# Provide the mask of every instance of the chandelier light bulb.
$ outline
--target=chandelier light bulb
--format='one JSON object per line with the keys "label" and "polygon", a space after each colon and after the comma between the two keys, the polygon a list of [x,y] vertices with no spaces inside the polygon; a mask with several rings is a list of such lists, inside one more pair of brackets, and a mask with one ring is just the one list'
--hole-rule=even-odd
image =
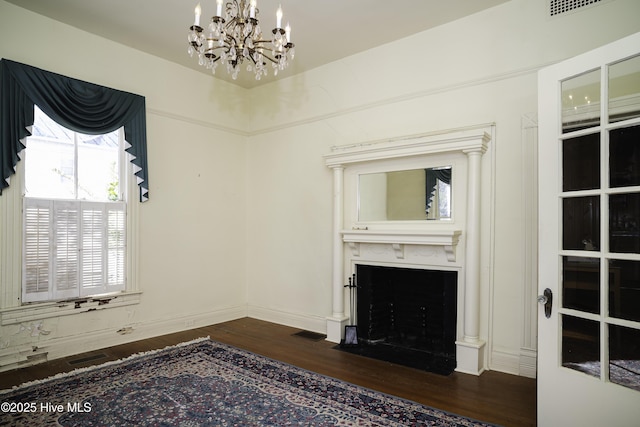
{"label": "chandelier light bulb", "polygon": [[201,7],[200,3],[198,3],[195,9],[195,17],[194,26],[199,26],[200,24],[201,11]]}
{"label": "chandelier light bulb", "polygon": [[217,0],[216,3],[217,3],[217,7],[216,16],[221,17],[222,11],[222,6],[223,0]]}
{"label": "chandelier light bulb", "polygon": [[283,12],[280,4],[279,6],[276,13],[276,29],[282,28],[281,27]]}

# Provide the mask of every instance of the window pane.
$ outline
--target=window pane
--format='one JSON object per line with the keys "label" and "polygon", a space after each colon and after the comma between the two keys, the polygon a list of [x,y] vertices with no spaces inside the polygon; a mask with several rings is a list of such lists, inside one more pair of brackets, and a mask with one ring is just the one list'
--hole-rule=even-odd
{"label": "window pane", "polygon": [[609,260],[609,316],[635,321],[640,321],[640,261],[616,260]]}
{"label": "window pane", "polygon": [[610,187],[620,187],[640,185],[640,154],[640,126],[631,127],[613,130],[610,133],[610,157],[609,161],[610,173]]}
{"label": "window pane", "polygon": [[599,313],[600,309],[600,260],[596,258],[563,257],[562,302],[562,307],[594,313]]}
{"label": "window pane", "polygon": [[599,250],[600,244],[600,198],[596,196],[588,196],[586,197],[565,198],[563,201],[563,249],[568,250],[582,250],[595,251]]}
{"label": "window pane", "polygon": [[66,141],[73,141],[73,131],[67,129],[59,125],[45,114],[36,106],[34,106],[34,122],[32,130],[32,136],[47,139]]}
{"label": "window pane", "polygon": [[79,135],[80,139],[78,150],[78,198],[83,200],[102,201],[119,200],[118,159],[118,140],[117,131],[106,135]]}
{"label": "window pane", "polygon": [[563,141],[562,146],[563,182],[563,191],[570,191],[600,188],[600,134],[591,134]]}
{"label": "window pane", "polygon": [[640,95],[640,61],[640,55],[612,65],[609,68],[609,122],[615,122],[640,116],[640,104],[632,101]]}
{"label": "window pane", "polygon": [[640,344],[640,330],[614,325],[609,325],[609,359],[610,357],[609,369],[610,381],[636,390],[640,391]]}
{"label": "window pane", "polygon": [[609,242],[611,252],[624,253],[640,253],[640,193],[632,193],[628,194],[617,194],[609,196],[609,223],[610,231]]}
{"label": "window pane", "polygon": [[600,69],[574,77],[562,82],[562,124],[564,133],[595,126],[600,125]]}
{"label": "window pane", "polygon": [[35,109],[33,136],[28,139],[27,144],[25,167],[26,173],[25,181],[26,195],[32,197],[59,199],[76,199],[96,201],[114,201],[120,199],[119,178],[119,137],[118,130],[104,135],[81,135],[68,130],[56,123],[39,110]]}
{"label": "window pane", "polygon": [[562,366],[580,371],[596,377],[600,377],[601,366],[600,355],[600,327],[598,322],[588,320],[566,315],[562,315]]}
{"label": "window pane", "polygon": [[27,143],[25,167],[25,188],[27,197],[58,198],[71,199],[75,198],[74,155],[73,143],[69,141],[48,141],[30,138]]}

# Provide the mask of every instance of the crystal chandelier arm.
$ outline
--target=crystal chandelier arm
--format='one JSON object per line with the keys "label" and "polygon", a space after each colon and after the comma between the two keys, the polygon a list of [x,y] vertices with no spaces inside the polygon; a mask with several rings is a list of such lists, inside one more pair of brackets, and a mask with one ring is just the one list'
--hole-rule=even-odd
{"label": "crystal chandelier arm", "polygon": [[[201,47],[201,51],[204,53],[209,52],[214,52],[217,50],[223,50],[228,51],[228,50],[231,46],[231,44],[226,40],[223,41],[223,45],[219,43],[219,39],[213,38],[207,38],[206,37],[205,42]],[[210,46],[209,48],[208,41],[213,41],[211,48]]]}
{"label": "crystal chandelier arm", "polygon": [[263,53],[262,57],[269,60],[270,61],[275,64],[276,64],[279,62],[277,61],[269,56],[269,55]]}
{"label": "crystal chandelier arm", "polygon": [[253,63],[257,65],[258,63],[254,57],[254,53],[257,52],[259,53],[261,58],[263,59],[267,59],[270,61],[275,63],[276,61],[264,52],[262,50],[254,49],[250,49],[250,53],[249,57]]}

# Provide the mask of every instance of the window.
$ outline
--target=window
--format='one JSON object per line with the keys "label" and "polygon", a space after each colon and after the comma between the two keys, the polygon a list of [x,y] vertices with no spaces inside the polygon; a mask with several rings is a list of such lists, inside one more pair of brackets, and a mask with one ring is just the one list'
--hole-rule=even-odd
{"label": "window", "polygon": [[[0,62],[0,85],[3,89],[0,104],[0,222],[0,324],[12,325],[95,310],[139,304],[141,292],[138,288],[137,251],[140,204],[149,199],[149,180],[147,164],[146,99],[142,96],[61,75],[2,58]],[[74,155],[58,162],[54,176],[29,183],[26,195],[25,178],[27,157],[24,141],[34,123],[35,105],[65,128],[92,135],[107,134],[120,128],[117,138],[118,179],[111,182],[110,197],[93,200],[86,194],[97,194],[90,180],[99,171],[89,162],[90,173],[86,175],[83,147],[94,153],[100,150],[76,142],[85,138],[61,129],[58,125],[35,126],[36,136],[61,140],[73,139]],[[26,206],[31,202],[36,203],[36,218],[39,213],[51,219],[36,222],[38,229],[31,251],[38,254],[35,270],[29,270],[29,280],[35,280],[35,291],[25,298],[27,277]],[[53,223],[54,219],[64,215],[77,215],[79,220]],[[59,304],[63,294],[74,294],[74,303]],[[56,274],[77,279],[77,285],[70,279],[56,283]],[[68,249],[60,249],[61,235],[68,239]],[[114,233],[113,225],[123,220],[123,226]],[[61,183],[73,183],[72,194]],[[56,198],[47,192],[38,194],[41,189],[59,193]],[[92,227],[87,228],[87,217],[93,218]],[[62,231],[65,227],[78,229],[72,233]],[[105,230],[96,225],[99,215]],[[86,251],[89,246],[93,251],[90,257]],[[92,203],[102,204],[98,210]],[[108,155],[100,152],[100,159]],[[77,243],[69,236],[75,236]]]}
{"label": "window", "polygon": [[32,135],[28,140],[24,158],[25,167],[24,184],[25,191],[23,215],[23,251],[22,302],[47,301],[94,296],[126,290],[126,223],[126,167],[122,129],[104,135],[85,135],[65,129],[49,118],[36,107]]}

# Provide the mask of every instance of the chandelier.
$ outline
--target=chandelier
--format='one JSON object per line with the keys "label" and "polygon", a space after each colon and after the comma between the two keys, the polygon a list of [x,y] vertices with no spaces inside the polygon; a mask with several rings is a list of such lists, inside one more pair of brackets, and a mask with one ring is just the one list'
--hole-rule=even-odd
{"label": "chandelier", "polygon": [[192,56],[197,53],[199,64],[215,73],[217,66],[222,62],[235,81],[241,67],[245,62],[247,71],[255,73],[256,81],[267,75],[267,60],[271,64],[276,76],[280,70],[285,69],[294,56],[294,45],[291,41],[291,29],[288,23],[283,30],[282,25],[282,9],[280,5],[276,13],[276,25],[270,38],[264,40],[258,17],[259,11],[256,6],[256,0],[228,0],[225,5],[224,17],[222,13],[223,0],[216,0],[217,10],[206,29],[200,26],[201,7],[199,3],[195,9],[195,23],[189,28],[188,39],[188,53]]}

